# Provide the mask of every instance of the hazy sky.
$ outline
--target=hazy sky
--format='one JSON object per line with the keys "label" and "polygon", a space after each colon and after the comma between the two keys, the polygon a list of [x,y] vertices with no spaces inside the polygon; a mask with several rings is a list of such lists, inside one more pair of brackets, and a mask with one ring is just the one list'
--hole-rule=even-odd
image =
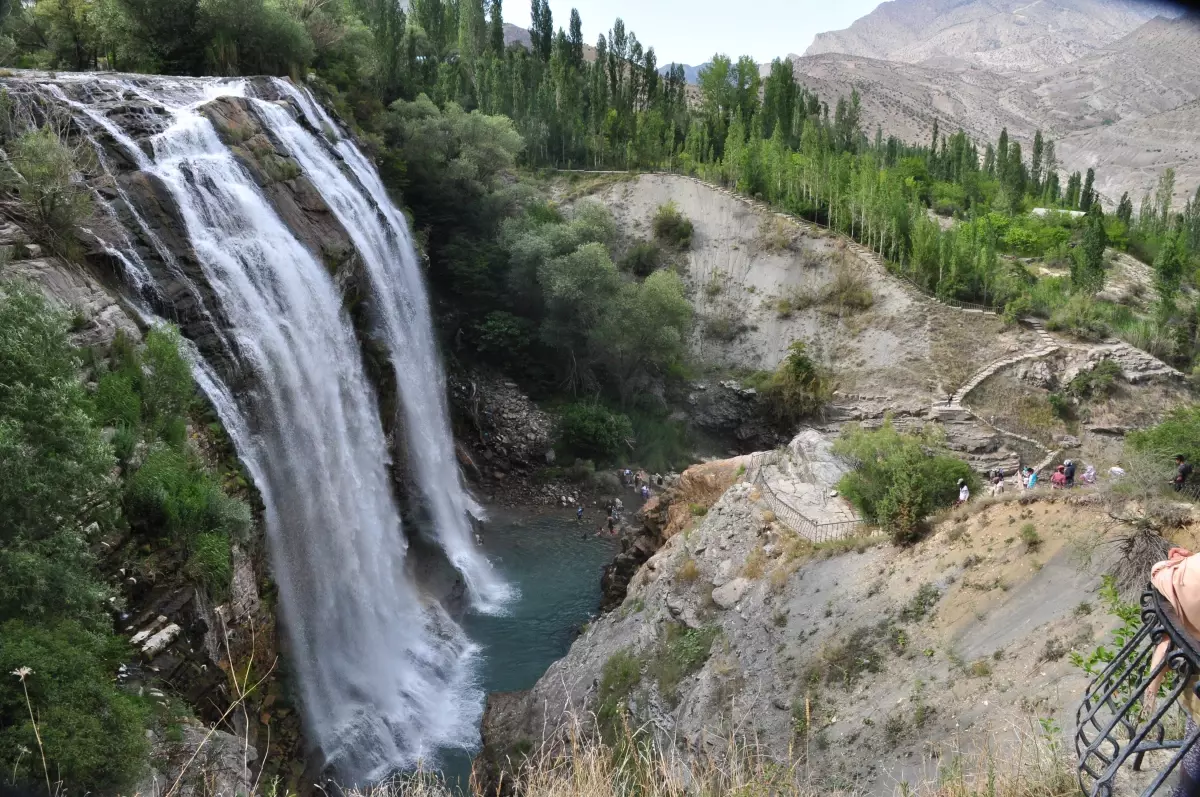
{"label": "hazy sky", "polygon": [[[761,63],[791,53],[802,54],[817,33],[844,28],[876,7],[878,0],[549,0],[555,28],[567,26],[571,7],[577,8],[581,16],[585,41],[593,45],[599,34],[607,32],[618,15],[645,46],[654,46],[659,64],[675,62],[697,65],[708,61],[715,52],[722,52],[734,58],[747,53]],[[504,21],[528,28],[530,0],[503,0]]]}

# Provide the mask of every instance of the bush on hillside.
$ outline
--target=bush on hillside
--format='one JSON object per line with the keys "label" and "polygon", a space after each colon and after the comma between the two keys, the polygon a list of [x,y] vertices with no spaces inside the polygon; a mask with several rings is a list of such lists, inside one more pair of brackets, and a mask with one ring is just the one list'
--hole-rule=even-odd
{"label": "bush on hillside", "polygon": [[1200,462],[1200,403],[1189,406],[1175,408],[1169,413],[1164,421],[1148,429],[1129,432],[1125,441],[1136,451],[1159,456],[1164,460],[1173,460],[1174,455],[1183,454],[1195,465]]}
{"label": "bush on hillside", "polygon": [[911,544],[919,539],[927,517],[939,508],[950,506],[957,499],[959,479],[965,479],[973,494],[979,489],[979,478],[966,463],[948,454],[937,438],[902,433],[895,430],[889,417],[880,429],[868,430],[856,425],[848,427],[833,447],[834,453],[848,460],[854,468],[839,481],[838,489],[856,508],[863,518],[889,532],[895,544]]}
{"label": "bush on hillside", "polygon": [[1099,306],[1090,296],[1083,294],[1075,294],[1059,307],[1053,309],[1046,324],[1047,329],[1064,332],[1083,340],[1100,341],[1107,337],[1111,331]]}
{"label": "bush on hillside", "polygon": [[63,141],[52,127],[48,125],[19,136],[7,146],[8,157],[0,173],[0,185],[18,195],[22,212],[37,226],[40,237],[48,244],[61,249],[74,243],[77,228],[91,216],[93,206],[90,192],[85,184],[76,177],[79,169],[75,152]]}
{"label": "bush on hillside", "polygon": [[187,415],[195,399],[195,388],[190,365],[182,353],[182,337],[175,326],[155,327],[147,334],[139,370],[140,388],[145,420],[151,431],[175,443],[181,444]]}
{"label": "bush on hillside", "polygon": [[625,272],[629,272],[639,277],[646,277],[658,268],[662,261],[662,252],[657,243],[646,241],[639,241],[629,250],[619,264],[620,269]]}
{"label": "bush on hillside", "polygon": [[[117,689],[111,677],[116,668],[130,654],[125,642],[107,633],[89,631],[76,622],[66,621],[47,626],[34,626],[13,619],[0,627],[0,669],[6,681],[0,691],[0,766],[6,782],[11,779],[32,793],[43,787],[44,779],[38,744],[29,713],[32,706],[51,779],[62,782],[69,793],[114,792],[130,785],[142,772],[148,751],[144,728],[149,714],[141,700]],[[31,705],[26,705],[25,694],[13,673],[29,669],[23,680]]]}
{"label": "bush on hillside", "polygon": [[1105,358],[1095,365],[1091,370],[1080,372],[1070,383],[1066,388],[1069,394],[1078,398],[1104,398],[1110,395],[1116,388],[1116,383],[1124,376],[1117,362],[1109,358]]}
{"label": "bush on hillside", "polygon": [[759,390],[768,414],[778,424],[792,428],[802,420],[817,413],[828,403],[833,391],[833,381],[828,372],[809,357],[806,346],[803,342],[797,341],[791,344],[788,354],[768,380]]}
{"label": "bush on hillside", "polygon": [[235,540],[246,540],[252,521],[250,510],[244,502],[226,495],[214,477],[206,471],[193,454],[158,443],[151,448],[144,462],[128,480],[125,504],[130,524],[143,533],[167,536],[192,548],[203,534],[223,534]]}
{"label": "bush on hillside", "polygon": [[92,508],[112,490],[108,475],[115,460],[87,412],[90,404],[78,379],[79,360],[67,337],[68,318],[48,306],[42,296],[25,285],[9,282],[0,296],[0,519],[0,621],[15,616],[44,619],[63,615],[95,621],[105,590],[95,576],[83,529],[94,520],[107,521]]}
{"label": "bush on hillside", "polygon": [[658,207],[654,216],[652,224],[655,237],[665,245],[685,250],[691,247],[694,228],[692,222],[681,214],[676,204],[672,201]]}
{"label": "bush on hillside", "polygon": [[598,403],[580,403],[568,405],[563,411],[558,424],[558,434],[560,446],[565,452],[576,456],[606,461],[617,458],[628,451],[627,445],[633,437],[632,424],[628,416],[610,411]]}
{"label": "bush on hillside", "polygon": [[486,316],[476,329],[478,350],[482,353],[493,355],[503,358],[512,358],[528,348],[533,332],[531,322],[505,311],[493,311]]}
{"label": "bush on hillside", "polygon": [[674,420],[662,413],[645,410],[630,412],[635,445],[632,459],[651,472],[666,472],[686,467],[694,461],[692,441],[686,423]]}

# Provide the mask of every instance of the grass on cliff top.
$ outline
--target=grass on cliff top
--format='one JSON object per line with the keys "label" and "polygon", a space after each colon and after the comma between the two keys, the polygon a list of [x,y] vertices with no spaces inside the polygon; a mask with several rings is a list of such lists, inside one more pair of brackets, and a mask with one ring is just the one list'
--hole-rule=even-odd
{"label": "grass on cliff top", "polygon": [[[716,797],[720,795],[774,795],[778,797],[850,797],[864,792],[833,783],[824,773],[797,763],[781,765],[756,746],[730,737],[703,761],[683,762],[649,742],[635,731],[627,731],[628,737],[614,747],[599,741],[577,719],[560,745],[547,744],[527,757],[518,774],[505,785],[524,797],[626,797],[632,793],[646,797]],[[1010,754],[949,752],[923,782],[903,784],[897,792],[913,797],[1064,797],[1080,793],[1072,766],[1054,728],[1033,726],[1013,731],[1010,737],[991,739],[987,750],[1008,749]],[[453,792],[433,775],[416,775],[390,781],[368,788],[347,790],[347,797],[449,797]],[[471,794],[494,797],[496,791],[485,791],[472,782]],[[797,749],[791,760],[800,760],[802,751]]]}

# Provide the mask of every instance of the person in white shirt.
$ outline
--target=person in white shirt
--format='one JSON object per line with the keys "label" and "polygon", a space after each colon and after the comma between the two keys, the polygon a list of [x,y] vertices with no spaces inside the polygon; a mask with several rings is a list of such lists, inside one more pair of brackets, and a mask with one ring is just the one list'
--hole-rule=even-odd
{"label": "person in white shirt", "polygon": [[959,493],[958,505],[966,504],[970,497],[970,492],[965,480],[961,479],[958,481]]}

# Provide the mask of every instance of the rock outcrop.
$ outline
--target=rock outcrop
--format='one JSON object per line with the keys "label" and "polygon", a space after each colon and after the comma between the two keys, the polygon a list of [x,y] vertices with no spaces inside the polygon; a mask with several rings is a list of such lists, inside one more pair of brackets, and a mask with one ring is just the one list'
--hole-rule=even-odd
{"label": "rock outcrop", "polygon": [[[830,552],[814,551],[768,511],[756,487],[743,481],[731,487],[686,534],[671,535],[633,578],[622,607],[597,619],[529,692],[494,697],[484,718],[484,734],[492,752],[539,746],[577,719],[587,726],[603,704],[603,718],[629,712],[629,721],[684,757],[720,757],[730,737],[752,739],[760,752],[790,764],[799,746],[807,752],[803,773],[817,787],[890,795],[895,782],[920,778],[924,762],[978,741],[1002,750],[1015,741],[1005,729],[1044,717],[1069,728],[1075,692],[1088,678],[1068,661],[1064,651],[1089,649],[1103,638],[1112,618],[1082,617],[1075,607],[1094,598],[1099,572],[1078,566],[1069,541],[1094,524],[1093,509],[1066,503],[1009,504],[942,527],[935,536],[912,549],[896,549],[878,539],[861,539]],[[1012,532],[1007,515],[1036,525],[1044,539],[1034,553]],[[622,685],[613,680],[613,662],[621,662]]]}

